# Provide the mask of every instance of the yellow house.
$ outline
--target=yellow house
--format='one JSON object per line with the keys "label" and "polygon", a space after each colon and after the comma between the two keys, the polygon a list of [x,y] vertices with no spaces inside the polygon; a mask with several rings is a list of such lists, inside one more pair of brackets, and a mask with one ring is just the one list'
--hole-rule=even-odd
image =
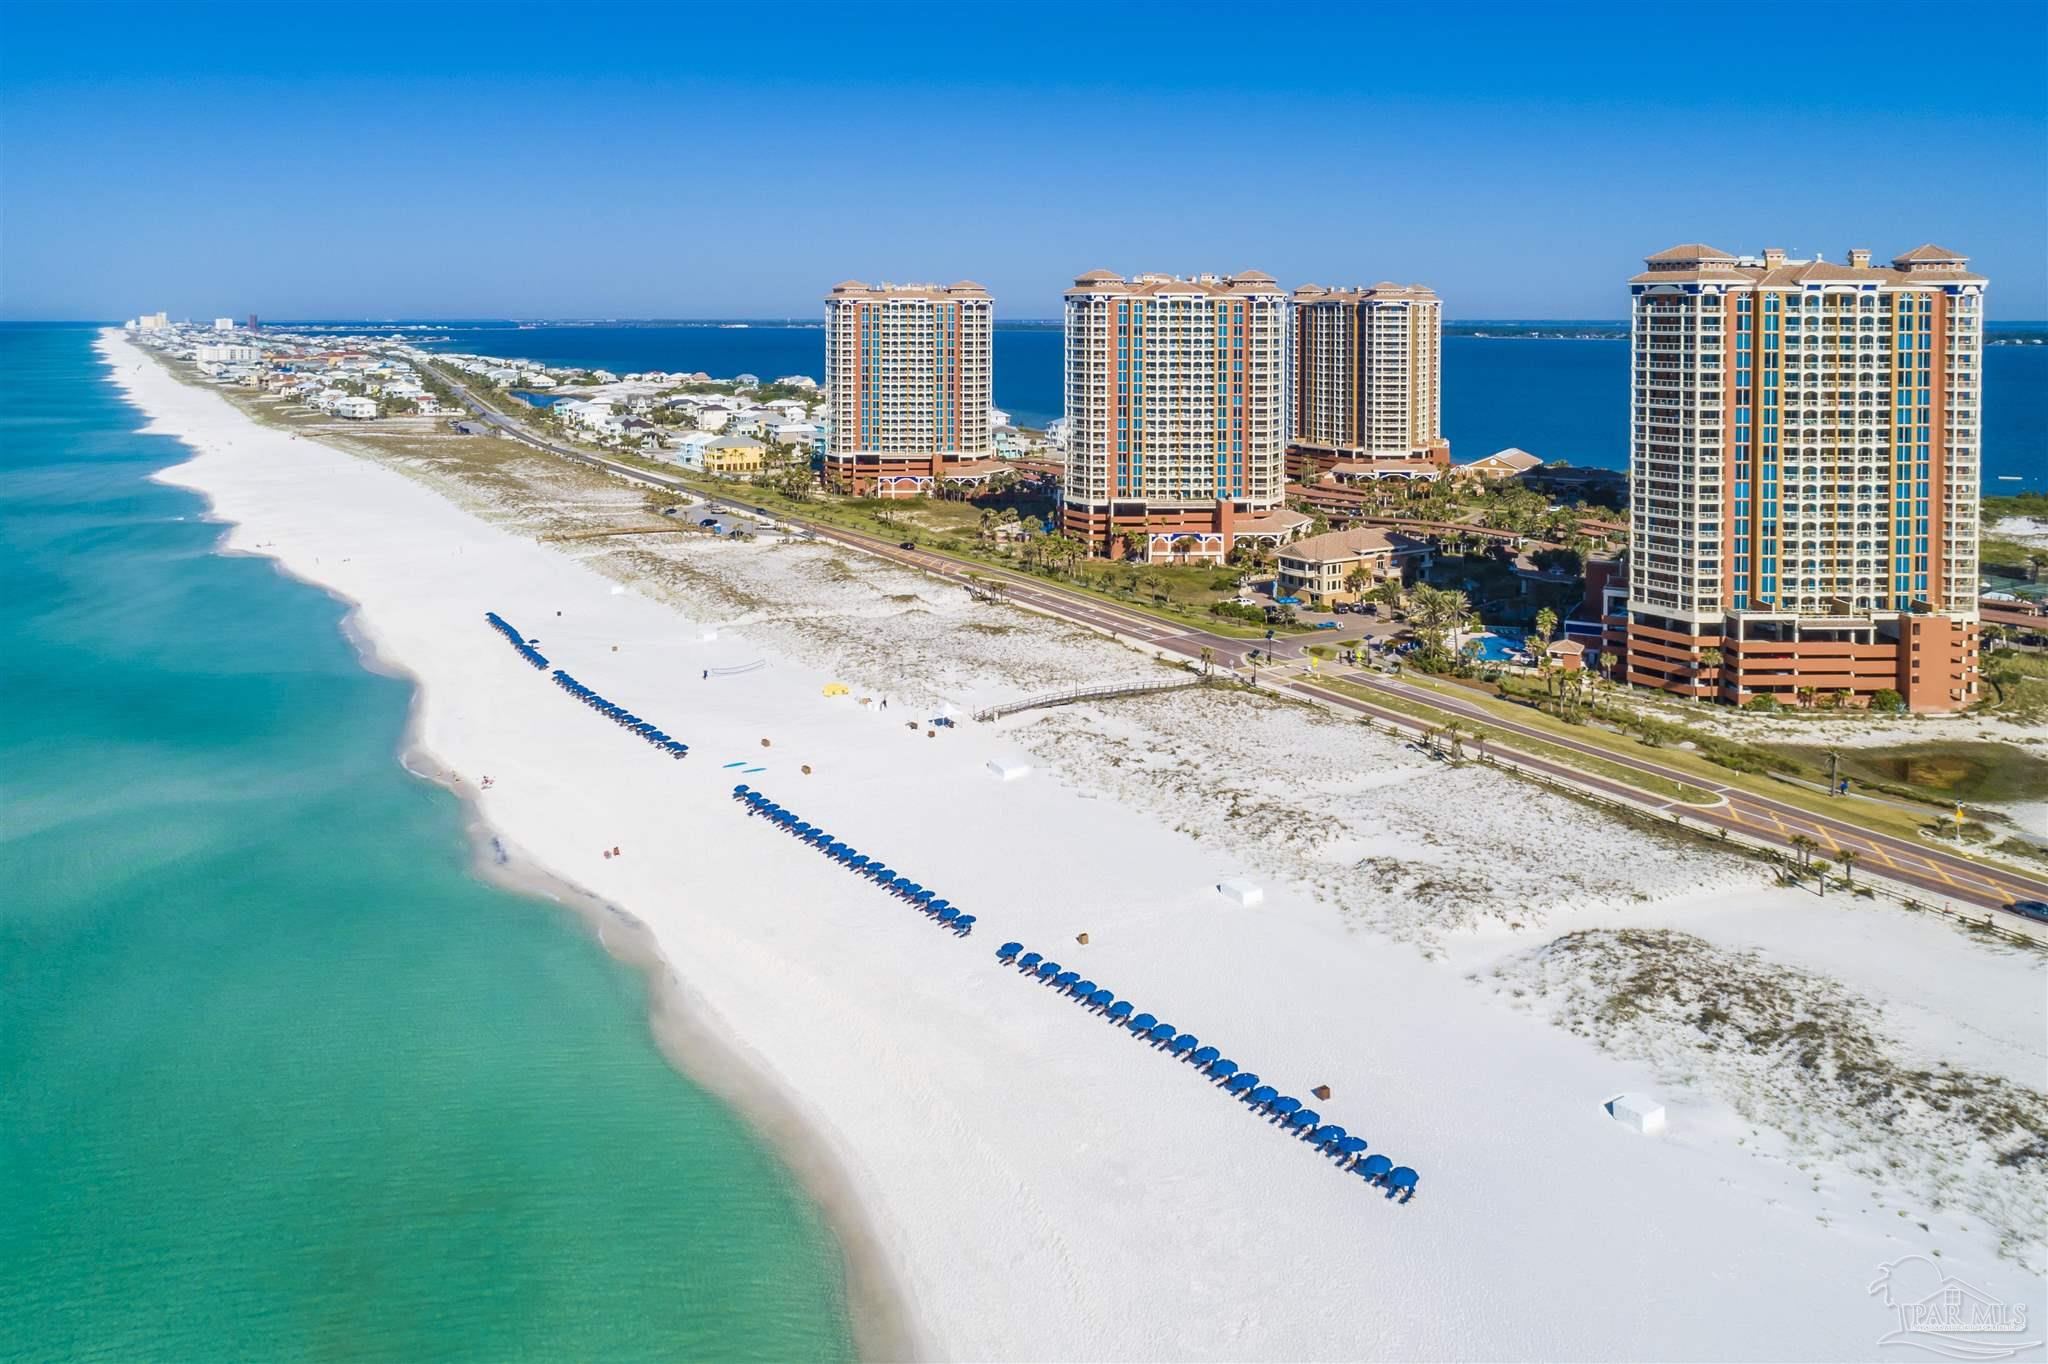
{"label": "yellow house", "polygon": [[734,436],[721,438],[705,445],[702,451],[703,470],[707,473],[720,476],[747,479],[759,474],[765,466],[767,445],[751,438]]}

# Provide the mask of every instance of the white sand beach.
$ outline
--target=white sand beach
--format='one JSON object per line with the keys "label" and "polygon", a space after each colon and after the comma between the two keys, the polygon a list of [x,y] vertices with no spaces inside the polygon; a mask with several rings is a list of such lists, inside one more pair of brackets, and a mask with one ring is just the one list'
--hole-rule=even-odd
{"label": "white sand beach", "polygon": [[[690,1021],[744,1069],[714,1080],[748,1106],[794,1119],[774,1131],[841,1224],[862,1300],[886,1294],[904,1325],[870,1332],[870,1351],[952,1359],[1866,1359],[1898,1321],[1872,1286],[1885,1264],[1918,1254],[1981,1293],[2048,1321],[2047,973],[2042,958],[1886,903],[1777,889],[1750,862],[1641,834],[1487,769],[1431,764],[1389,737],[1296,706],[1202,690],[972,723],[972,706],[1080,679],[1142,675],[1158,666],[1138,651],[823,546],[668,537],[632,575],[389,466],[259,423],[110,333],[102,343],[115,382],[194,458],[163,476],[206,495],[233,551],[258,553],[358,604],[357,629],[419,682],[416,741],[520,856],[644,923]],[[1175,1061],[995,960],[1007,939],[1047,954],[1210,1044],[1422,1176],[1413,1201],[1395,1204]],[[735,806],[742,780],[979,916],[960,939]],[[572,702],[482,620],[497,610],[558,665],[691,745],[677,763]],[[1657,1096],[1670,1127],[1647,1137],[1610,1118],[1603,1104],[1626,1091]],[[1214,889],[1233,876],[1259,883],[1265,903],[1242,909]],[[1021,753],[1036,770],[1005,783],[986,764]],[[923,724],[944,706],[961,722],[928,738]]]}

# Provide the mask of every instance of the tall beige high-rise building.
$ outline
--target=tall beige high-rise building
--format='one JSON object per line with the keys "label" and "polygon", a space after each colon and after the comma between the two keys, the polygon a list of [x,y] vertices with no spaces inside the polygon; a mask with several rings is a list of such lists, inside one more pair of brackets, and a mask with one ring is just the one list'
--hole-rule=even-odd
{"label": "tall beige high-rise building", "polygon": [[984,482],[995,466],[975,467],[994,456],[991,431],[993,302],[985,289],[971,282],[872,286],[851,280],[835,286],[826,301],[826,383],[828,406],[825,475],[829,485],[844,491],[888,498],[932,493],[942,482]]}
{"label": "tall beige high-rise building", "polygon": [[1096,553],[1164,560],[1219,560],[1246,536],[1277,542],[1307,520],[1284,509],[1285,325],[1287,299],[1269,275],[1254,270],[1233,276],[1141,274],[1128,280],[1100,269],[1080,276],[1065,296],[1065,449],[1061,527]]}
{"label": "tall beige high-rise building", "polygon": [[1609,612],[1609,640],[1629,681],[1741,703],[1766,694],[1782,703],[1863,702],[1891,690],[1915,710],[1954,710],[1977,697],[1977,604],[1984,280],[1958,254],[1927,244],[1875,267],[1867,250],[1849,251],[1846,263],[1790,259],[1780,250],[1744,258],[1695,243],[1656,253],[1632,280],[1631,527],[1626,589]]}
{"label": "tall beige high-rise building", "polygon": [[1449,468],[1449,446],[1441,432],[1441,300],[1425,286],[1382,283],[1361,289],[1329,289],[1309,284],[1292,294],[1294,318],[1292,463],[1298,476],[1307,477],[1434,479]]}

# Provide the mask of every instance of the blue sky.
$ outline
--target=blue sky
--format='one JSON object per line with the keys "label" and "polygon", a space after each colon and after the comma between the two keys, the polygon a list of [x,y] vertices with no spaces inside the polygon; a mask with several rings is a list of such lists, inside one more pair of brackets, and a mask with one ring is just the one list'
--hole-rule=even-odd
{"label": "blue sky", "polygon": [[1618,317],[1641,256],[1680,241],[1841,257],[1853,245],[1888,256],[1929,239],[1965,252],[1992,281],[1995,318],[2048,318],[2048,5],[1365,5],[685,6],[34,4],[0,5],[0,316],[109,318],[161,307],[178,316],[815,316],[825,289],[843,277],[983,281],[1008,317],[1052,316],[1071,276],[1086,269],[1266,270],[1286,284],[1421,281],[1439,288],[1453,317]]}

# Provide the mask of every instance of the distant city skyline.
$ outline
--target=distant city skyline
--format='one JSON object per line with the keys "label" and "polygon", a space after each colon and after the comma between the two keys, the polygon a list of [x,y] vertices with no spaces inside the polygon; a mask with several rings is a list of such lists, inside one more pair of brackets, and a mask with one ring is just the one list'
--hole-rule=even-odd
{"label": "distant city skyline", "polygon": [[[958,10],[910,5],[792,10],[773,28],[739,10],[514,5],[352,11],[363,40],[293,44],[286,70],[269,10],[243,5],[26,5],[1,12],[0,317],[115,318],[158,309],[193,317],[821,318],[834,281],[982,282],[1000,319],[1058,318],[1061,292],[1084,270],[1265,271],[1287,287],[1423,283],[1443,297],[1445,321],[1625,318],[1624,279],[1645,255],[1682,242],[1844,260],[1853,247],[1885,259],[1928,241],[1961,252],[1994,281],[1989,322],[2048,318],[2048,11],[2037,5],[1874,5],[1698,15],[1698,34],[1621,5],[1261,12],[1202,6]],[[1895,59],[1931,26],[1969,43],[1967,78],[1915,79]],[[1402,53],[1334,77],[1311,57]],[[1234,48],[1199,62],[1163,56],[1227,36]],[[1733,60],[1753,37],[1769,60]]]}

